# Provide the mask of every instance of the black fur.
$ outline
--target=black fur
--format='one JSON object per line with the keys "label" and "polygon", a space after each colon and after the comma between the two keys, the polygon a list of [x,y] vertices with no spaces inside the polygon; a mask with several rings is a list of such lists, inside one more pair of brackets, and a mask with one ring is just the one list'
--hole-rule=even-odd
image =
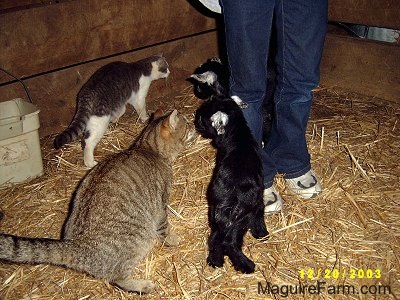
{"label": "black fur", "polygon": [[[220,59],[215,57],[209,59],[204,63],[195,69],[191,77],[187,80],[193,84],[193,91],[196,97],[202,99],[209,99],[212,95],[224,96],[228,97],[229,89],[229,72],[227,67],[221,63]],[[197,75],[202,76],[206,72],[214,72],[216,80],[214,82],[208,83],[203,82],[194,76]]]}
{"label": "black fur", "polygon": [[[229,72],[227,67],[217,58],[210,58],[196,69],[188,80],[193,84],[193,91],[196,97],[202,99],[208,99],[213,96],[217,96],[220,98],[225,98],[229,97]],[[271,57],[269,57],[267,73],[267,92],[263,101],[263,136],[262,140],[265,145],[268,141],[273,120],[274,109],[273,100],[276,87],[276,70],[275,65]],[[209,82],[204,82],[200,80],[205,72],[212,72],[215,76],[215,81]]]}
{"label": "black fur", "polygon": [[[261,159],[258,146],[252,135],[241,110],[237,104],[229,98],[219,98],[213,97],[201,105],[196,112],[195,119],[195,125],[197,130],[203,137],[212,139],[212,144],[217,150],[215,168],[207,192],[207,196],[209,207],[209,221],[211,229],[209,240],[209,255],[207,259],[208,264],[214,267],[222,267],[225,254],[229,257],[235,269],[244,273],[252,273],[255,269],[255,263],[242,253],[243,238],[248,229],[255,238],[267,237],[268,233],[264,219],[263,188],[263,179]],[[219,111],[228,115],[228,121],[219,134],[213,125],[210,118]]]}

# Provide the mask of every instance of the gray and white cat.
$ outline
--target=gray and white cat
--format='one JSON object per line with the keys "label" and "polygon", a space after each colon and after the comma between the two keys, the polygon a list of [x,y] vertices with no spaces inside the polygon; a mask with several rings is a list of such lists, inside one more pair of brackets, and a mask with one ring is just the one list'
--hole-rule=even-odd
{"label": "gray and white cat", "polygon": [[161,55],[156,55],[132,63],[120,62],[113,62],[106,65],[97,70],[87,82],[82,87],[77,96],[77,109],[74,117],[69,127],[57,136],[54,141],[54,147],[57,149],[68,143],[72,142],[79,136],[83,134],[84,160],[85,165],[90,168],[98,164],[94,159],[94,149],[106,131],[110,122],[116,122],[125,112],[127,103],[131,104],[139,115],[141,121],[145,122],[149,118],[146,108],[146,98],[151,82],[158,79],[168,77],[170,72],[165,58]]}
{"label": "gray and white cat", "polygon": [[62,240],[44,238],[30,238],[4,234],[0,234],[0,259],[11,262],[37,264],[43,263],[63,266],[86,273],[114,284],[126,291],[133,291],[147,293],[153,291],[155,287],[151,280],[135,279],[132,275],[133,270],[152,248],[155,239],[159,239],[169,245],[178,245],[179,238],[170,232],[167,216],[167,205],[173,178],[172,163],[180,153],[196,136],[193,125],[175,111],[165,116],[156,116],[147,126],[133,145],[128,149],[101,162],[89,172],[79,185],[72,200],[70,214],[65,224]]}

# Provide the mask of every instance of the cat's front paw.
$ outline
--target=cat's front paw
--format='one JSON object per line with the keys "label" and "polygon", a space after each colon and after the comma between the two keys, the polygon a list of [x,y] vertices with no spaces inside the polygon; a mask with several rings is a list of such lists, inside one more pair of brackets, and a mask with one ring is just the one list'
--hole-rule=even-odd
{"label": "cat's front paw", "polygon": [[146,113],[147,114],[142,115],[144,114],[141,114],[140,117],[141,122],[145,123],[150,117],[149,114]]}
{"label": "cat's front paw", "polygon": [[98,164],[98,162],[94,160],[85,160],[84,163],[87,168],[92,168]]}

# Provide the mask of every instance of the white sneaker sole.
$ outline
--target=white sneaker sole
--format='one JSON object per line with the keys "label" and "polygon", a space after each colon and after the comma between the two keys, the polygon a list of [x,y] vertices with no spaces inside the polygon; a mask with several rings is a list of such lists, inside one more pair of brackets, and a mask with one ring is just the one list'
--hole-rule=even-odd
{"label": "white sneaker sole", "polygon": [[277,191],[276,190],[274,186],[264,190],[264,203],[265,207],[264,208],[264,212],[268,214],[278,212],[282,210],[283,206],[283,202],[281,197]]}

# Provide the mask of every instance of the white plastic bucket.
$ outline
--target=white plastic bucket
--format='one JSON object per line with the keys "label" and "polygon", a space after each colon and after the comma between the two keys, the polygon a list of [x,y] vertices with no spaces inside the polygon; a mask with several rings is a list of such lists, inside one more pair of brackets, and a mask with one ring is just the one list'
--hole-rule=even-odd
{"label": "white plastic bucket", "polygon": [[20,183],[34,178],[43,174],[43,167],[38,130],[40,126],[39,119],[39,109],[34,105],[19,98],[4,102],[0,102],[0,187],[5,187],[15,183]]}

